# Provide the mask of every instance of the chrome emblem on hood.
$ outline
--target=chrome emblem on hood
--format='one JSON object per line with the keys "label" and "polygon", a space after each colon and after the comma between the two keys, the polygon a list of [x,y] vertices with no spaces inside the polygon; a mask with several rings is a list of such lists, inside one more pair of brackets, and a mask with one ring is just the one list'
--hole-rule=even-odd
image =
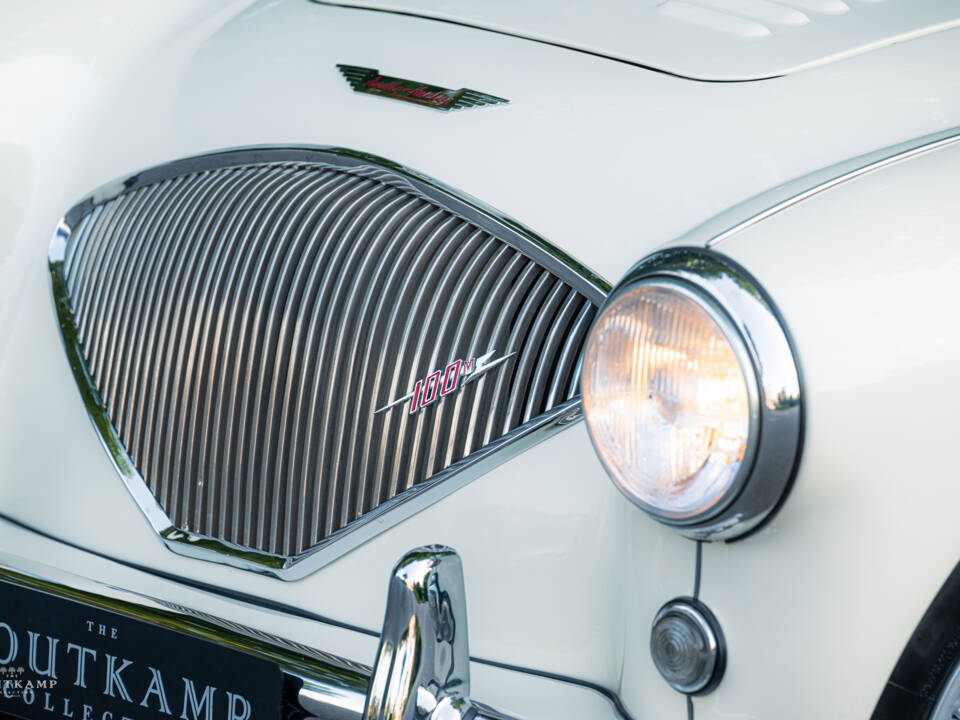
{"label": "chrome emblem on hood", "polygon": [[406,101],[445,111],[458,110],[491,105],[509,103],[505,99],[464,88],[454,90],[399,78],[381,75],[377,69],[338,64],[337,67],[355,91]]}
{"label": "chrome emblem on hood", "polygon": [[442,397],[449,395],[465,385],[475,380],[484,373],[500,365],[517,353],[515,351],[494,360],[489,359],[497,352],[493,350],[481,356],[454,360],[442,369],[435,370],[426,377],[418,380],[411,391],[405,395],[374,411],[374,416],[410,399],[409,414],[414,413]]}

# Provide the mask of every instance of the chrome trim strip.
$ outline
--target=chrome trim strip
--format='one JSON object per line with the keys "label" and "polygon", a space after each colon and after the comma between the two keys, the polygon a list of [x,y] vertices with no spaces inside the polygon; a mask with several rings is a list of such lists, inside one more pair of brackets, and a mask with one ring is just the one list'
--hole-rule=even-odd
{"label": "chrome trim strip", "polygon": [[816,195],[872,172],[888,166],[960,141],[960,128],[955,127],[947,130],[923,136],[912,140],[858,156],[797,178],[751,198],[719,214],[682,236],[682,244],[699,245],[714,248],[734,235],[760,222]]}
{"label": "chrome trim strip", "polygon": [[[535,285],[533,292],[547,293],[550,274],[569,285],[592,303],[599,306],[610,287],[601,278],[522,226],[464,195],[387,160],[341,148],[280,147],[276,148],[239,148],[176,161],[137,173],[129,178],[104,185],[69,211],[56,230],[49,253],[53,297],[65,350],[90,418],[121,478],[151,524],[171,550],[192,557],[211,560],[289,580],[302,578],[580,418],[580,400],[574,397],[491,442],[497,428],[523,418],[522,409],[499,401],[484,418],[476,406],[465,433],[487,445],[403,492],[302,552],[289,556],[260,551],[198,533],[179,530],[151,492],[121,440],[94,380],[105,373],[125,387],[136,381],[129,371],[101,367],[99,357],[87,365],[81,340],[96,329],[76,327],[63,265],[77,260],[68,250],[71,233],[85,226],[91,213],[101,213],[103,203],[133,190],[166,181],[171,182],[168,205],[190,202],[177,194],[181,175],[237,165],[284,162],[333,162],[359,178],[376,179],[430,201],[471,222],[539,264],[542,269],[496,291],[507,293],[506,303],[521,295],[516,291]],[[108,269],[121,284],[137,281],[147,262],[135,253],[162,252],[153,246],[173,241],[166,239],[160,243],[144,242],[138,250],[126,249],[131,267],[122,270]],[[133,388],[136,402],[112,409],[124,419],[145,411],[146,387]],[[90,241],[106,248],[108,235],[122,229],[103,226]],[[499,329],[500,319],[482,316],[462,325],[463,332],[496,321]],[[443,454],[434,436],[429,444],[430,463],[443,461]],[[143,299],[123,299],[117,312],[129,320],[131,308]],[[128,339],[122,349],[123,353],[151,352]],[[558,284],[549,299],[559,307],[561,296]],[[449,412],[463,400],[459,393],[444,411]],[[78,305],[94,301],[82,294],[73,301]],[[491,272],[482,282],[492,284],[498,275]],[[161,438],[143,437],[142,443],[159,442]],[[569,362],[572,344],[563,353]],[[557,397],[557,388],[551,388],[550,400]],[[461,445],[469,438],[458,436],[455,441]],[[575,334],[585,331],[581,324],[574,327]],[[104,263],[85,260],[93,268]],[[165,282],[152,277],[150,283]]]}

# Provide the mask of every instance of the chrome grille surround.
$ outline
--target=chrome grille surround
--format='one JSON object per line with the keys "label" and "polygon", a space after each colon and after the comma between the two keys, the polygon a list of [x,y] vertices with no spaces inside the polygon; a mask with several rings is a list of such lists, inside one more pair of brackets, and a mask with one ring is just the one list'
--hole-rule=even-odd
{"label": "chrome grille surround", "polygon": [[[380,158],[344,149],[276,147],[230,150],[168,163],[103,187],[69,211],[54,236],[49,258],[55,303],[67,355],[94,425],[121,476],[154,528],[174,551],[291,579],[301,578],[579,418],[579,359],[587,330],[610,285],[523,227],[436,182]],[[416,380],[458,358],[493,351],[518,355],[460,390],[413,415],[403,405],[374,416],[375,410],[412,389]]]}

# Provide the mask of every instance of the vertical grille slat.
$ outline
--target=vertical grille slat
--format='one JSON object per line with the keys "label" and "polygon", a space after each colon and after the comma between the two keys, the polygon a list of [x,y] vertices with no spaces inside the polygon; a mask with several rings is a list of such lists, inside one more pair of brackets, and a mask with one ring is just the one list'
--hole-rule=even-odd
{"label": "vertical grille slat", "polygon": [[157,298],[166,275],[165,268],[174,235],[171,231],[178,217],[177,211],[184,198],[190,195],[194,184],[181,178],[159,209],[157,228],[149,228],[148,239],[153,248],[144,271],[144,282],[146,286],[138,302],[140,319],[137,328],[136,344],[131,350],[131,355],[126,361],[131,367],[131,392],[130,403],[131,413],[136,413],[131,420],[130,438],[126,446],[134,457],[149,457],[151,436],[149,420],[154,398],[156,360],[159,352],[157,331],[161,308]]}
{"label": "vertical grille slat", "polygon": [[[181,221],[175,232],[175,253],[165,273],[167,281],[159,303],[164,312],[161,326],[158,364],[164,370],[159,375],[159,383],[152,392],[160,394],[154,433],[154,442],[158,448],[153,459],[153,469],[166,480],[161,491],[164,505],[175,515],[181,517],[184,529],[192,529],[188,516],[183,515],[185,484],[192,480],[185,479],[177,470],[183,459],[182,441],[184,428],[176,422],[177,411],[185,399],[186,364],[193,359],[186,357],[185,336],[193,319],[193,298],[189,296],[189,288],[195,283],[198,266],[209,250],[209,243],[204,243],[197,230],[208,202],[216,188],[218,179],[213,172],[203,177],[199,188],[182,211]],[[195,237],[199,242],[191,242]]]}
{"label": "vertical grille slat", "polygon": [[[133,430],[130,425],[128,394],[131,372],[137,365],[131,360],[136,357],[134,347],[139,344],[139,320],[142,313],[144,273],[148,263],[155,255],[155,230],[165,208],[164,202],[152,202],[144,226],[152,231],[136,237],[137,251],[134,257],[128,264],[125,289],[122,293],[123,305],[117,318],[119,342],[111,361],[112,365],[113,405],[108,409],[115,422],[121,440],[129,446]],[[183,180],[177,179],[156,185],[157,189],[169,198],[175,194],[171,191]]]}
{"label": "vertical grille slat", "polygon": [[76,290],[76,277],[77,273],[75,271],[77,259],[79,253],[77,249],[83,246],[86,233],[96,217],[102,212],[102,205],[96,208],[92,213],[84,216],[72,233],[74,239],[65,247],[64,254],[63,267],[65,276],[72,278],[66,289],[68,294],[73,295]]}
{"label": "vertical grille slat", "polygon": [[254,514],[261,478],[253,474],[241,488],[232,489],[229,479],[242,475],[250,443],[248,417],[250,398],[243,381],[251,351],[250,344],[252,293],[256,292],[253,277],[267,243],[262,235],[264,226],[286,187],[288,176],[297,171],[285,168],[280,175],[258,189],[257,194],[250,206],[249,216],[237,242],[237,250],[228,272],[227,291],[234,301],[224,300],[230,311],[225,322],[224,333],[228,340],[218,397],[226,400],[220,405],[215,427],[228,427],[230,432],[224,434],[224,446],[220,457],[223,464],[221,475],[226,485],[221,491],[221,500],[231,506],[232,541],[249,546],[253,545],[256,526]]}
{"label": "vertical grille slat", "polygon": [[117,393],[114,384],[115,353],[117,346],[123,344],[122,327],[120,323],[123,314],[118,307],[123,305],[127,294],[130,268],[133,264],[132,258],[142,246],[142,240],[129,231],[133,228],[148,224],[150,210],[153,206],[153,200],[161,190],[161,186],[153,186],[143,197],[139,203],[128,209],[123,227],[119,229],[119,234],[133,237],[129,243],[115,243],[118,247],[117,253],[109,262],[111,266],[111,274],[105,284],[109,289],[102,302],[102,313],[100,334],[103,339],[100,343],[99,357],[90,365],[99,368],[99,377],[95,379],[103,389],[104,395],[112,398],[108,410],[112,416],[116,416]]}
{"label": "vertical grille slat", "polygon": [[[369,319],[368,329],[359,359],[361,364],[358,376],[364,383],[358,395],[357,412],[360,422],[356,427],[353,448],[356,470],[353,475],[360,478],[369,478],[369,464],[372,459],[370,449],[372,434],[382,428],[383,416],[369,413],[369,408],[379,408],[389,401],[387,393],[381,389],[383,374],[377,369],[382,360],[378,355],[380,344],[396,309],[396,304],[389,301],[403,268],[408,266],[417,247],[408,240],[411,231],[420,221],[429,222],[437,213],[428,204],[413,204],[390,223],[395,230],[382,259],[378,263],[368,295],[367,307],[375,301],[375,305],[366,315]],[[374,482],[361,482],[358,488],[357,507],[364,513],[377,505],[379,493],[379,483],[375,477]],[[317,536],[311,536],[311,542],[317,542]]]}
{"label": "vertical grille slat", "polygon": [[[229,444],[220,442],[220,436],[215,432],[220,426],[224,413],[223,402],[227,389],[225,369],[231,359],[232,335],[228,335],[226,344],[221,341],[229,322],[225,309],[227,305],[237,264],[232,263],[225,279],[219,280],[216,304],[219,308],[213,335],[223,347],[217,354],[214,375],[218,382],[211,385],[207,400],[209,410],[204,422],[204,434],[211,449],[207,456],[211,467],[210,475],[217,479],[218,487],[211,491],[218,505],[216,532],[218,536],[235,537],[241,532],[239,503],[229,503],[230,484],[225,466],[229,457]],[[327,173],[319,177],[306,206],[306,214],[292,241],[295,247],[304,247],[293,282],[296,287],[305,266],[309,263],[317,249],[314,230],[340,187],[352,179]],[[235,236],[241,226],[236,224],[230,235]],[[221,476],[226,481],[219,483]]]}
{"label": "vertical grille slat", "polygon": [[[444,366],[449,358],[438,356],[441,348],[451,355],[456,356],[459,350],[445,342],[446,325],[454,321],[452,316],[456,311],[456,305],[450,302],[458,285],[462,285],[462,277],[476,278],[479,270],[496,250],[496,246],[488,241],[480,231],[465,226],[457,229],[461,240],[454,243],[460,248],[441,273],[424,314],[428,320],[422,325],[417,342],[413,366],[418,377],[425,377],[435,368]],[[406,417],[414,419],[404,441],[404,445],[411,448],[411,452],[405,454],[408,465],[406,473],[398,479],[399,491],[407,490],[415,484],[417,478],[424,477],[424,467],[428,446],[423,437],[429,437],[431,426],[436,422],[441,403],[435,403],[416,415]]]}
{"label": "vertical grille slat", "polygon": [[101,392],[105,397],[110,395],[110,388],[104,384],[104,372],[105,352],[116,335],[108,320],[116,289],[115,276],[122,263],[120,259],[128,246],[114,241],[114,237],[128,227],[134,216],[143,206],[143,198],[139,198],[132,206],[116,214],[109,233],[105,233],[102,258],[99,269],[99,275],[92,280],[97,286],[97,292],[91,296],[87,327],[90,336],[101,338],[96,347],[92,348],[87,358],[88,368],[95,383],[102,388]]}
{"label": "vertical grille slat", "polygon": [[215,310],[223,306],[224,297],[221,293],[224,264],[227,262],[229,241],[211,242],[218,234],[217,229],[230,227],[226,220],[245,190],[254,180],[249,173],[235,172],[224,179],[218,199],[205,215],[204,225],[199,235],[214,247],[197,305],[200,309],[193,321],[193,354],[197,353],[196,365],[199,376],[193,378],[193,392],[185,407],[189,414],[184,421],[186,427],[197,429],[189,434],[184,477],[195,479],[198,495],[193,508],[193,525],[200,528],[204,522],[216,533],[222,532],[222,506],[218,501],[218,490],[217,474],[206,454],[209,447],[209,417],[212,405],[212,389],[216,382],[217,352],[219,348],[218,335],[212,330],[217,320]]}
{"label": "vertical grille slat", "polygon": [[[499,329],[501,334],[493,343],[498,346],[502,344],[506,347],[519,347],[536,317],[536,312],[548,299],[555,278],[547,271],[541,271],[528,296],[523,299],[512,323],[508,325],[504,323]],[[497,385],[494,395],[494,404],[487,416],[486,428],[484,434],[475,438],[474,447],[484,445],[503,434],[509,417],[521,399],[511,393],[514,377],[502,371],[496,373]],[[529,348],[524,347],[524,352],[518,355],[515,364],[517,374],[529,372]]]}
{"label": "vertical grille slat", "polygon": [[263,444],[269,441],[269,432],[264,433],[265,391],[262,376],[263,370],[270,369],[275,358],[269,343],[274,318],[263,306],[275,296],[277,248],[281,246],[282,237],[276,238],[277,229],[297,203],[297,196],[303,188],[299,179],[296,184],[289,184],[263,235],[274,243],[263,242],[252,277],[247,305],[251,316],[245,367],[242,377],[242,387],[247,389],[246,396],[249,401],[243,413],[243,421],[248,429],[245,458],[241,462],[258,481],[255,491],[248,494],[248,503],[257,510],[255,516],[252,512],[247,516],[253,518],[251,527],[246,528],[247,538],[256,538],[245,542],[255,545],[275,547],[275,537],[272,533],[272,524],[267,520],[277,503],[276,492],[269,492],[270,486],[261,470],[267,450]]}
{"label": "vertical grille slat", "polygon": [[[189,259],[187,275],[180,289],[179,302],[184,310],[175,342],[177,367],[183,371],[177,375],[174,387],[178,389],[181,402],[172,404],[168,416],[167,432],[172,441],[176,460],[171,473],[174,478],[180,478],[180,483],[174,481],[172,502],[179,506],[179,514],[183,517],[187,529],[200,526],[198,516],[201,506],[199,502],[191,503],[192,496],[205,482],[204,476],[193,471],[192,443],[196,426],[190,417],[198,401],[195,388],[195,368],[201,365],[202,357],[198,357],[199,332],[203,314],[203,289],[211,275],[209,269],[215,260],[219,246],[208,241],[207,229],[218,200],[225,196],[224,187],[228,178],[221,178],[206,188],[206,206],[196,212],[193,219],[194,235],[201,240]],[[196,509],[192,517],[189,508],[192,503]]]}
{"label": "vertical grille slat", "polygon": [[[457,456],[465,456],[493,440],[494,419],[499,408],[507,403],[505,380],[506,375],[502,370],[484,375],[470,385],[463,402],[470,408],[469,422],[466,427],[463,446]],[[509,331],[520,310],[521,304],[529,291],[538,282],[545,281],[548,275],[536,264],[528,261],[527,266],[508,296],[501,310],[490,308],[491,317],[496,319],[489,335],[481,337],[475,336],[475,340],[484,342],[487,347],[506,350],[509,345]]]}
{"label": "vertical grille slat", "polygon": [[[499,319],[504,318],[511,307],[506,299],[518,291],[523,284],[524,273],[531,276],[536,268],[527,258],[505,246],[502,250],[509,256],[509,262],[503,272],[493,279],[492,286],[487,293],[483,293],[484,287],[482,283],[476,283],[466,306],[471,309],[457,329],[455,347],[482,347],[502,350],[493,346],[489,340]],[[458,458],[466,456],[470,451],[466,447],[468,435],[477,424],[479,407],[475,400],[477,382],[473,382],[447,402],[444,408],[448,415],[446,451],[433,472],[450,465]],[[479,383],[486,382],[487,378],[480,376]],[[487,303],[482,302],[483,298],[487,298]]]}
{"label": "vertical grille slat", "polygon": [[[88,347],[90,337],[91,313],[89,307],[94,297],[99,295],[102,291],[103,287],[99,279],[106,266],[102,261],[102,254],[107,250],[109,246],[105,239],[111,232],[117,207],[110,207],[93,227],[93,237],[88,240],[82,278],[78,279],[77,300],[75,307],[78,320],[77,329],[84,347]],[[93,312],[97,309],[94,303]]]}
{"label": "vertical grille slat", "polygon": [[[442,366],[445,359],[439,356],[441,348],[451,347],[453,356],[461,357],[470,353],[470,347],[465,343],[462,331],[472,322],[471,317],[460,314],[461,308],[480,306],[479,299],[489,296],[489,291],[496,277],[504,268],[513,254],[508,247],[485,242],[475,256],[472,267],[467,270],[467,276],[476,279],[471,283],[458,283],[452,291],[445,309],[442,324],[444,333],[434,348],[430,367]],[[432,418],[431,426],[425,434],[430,439],[422,445],[425,456],[424,465],[420,471],[426,476],[432,475],[442,468],[437,464],[442,442],[444,446],[450,443],[450,429],[456,425],[456,415],[450,415],[456,404],[452,400],[437,405]]]}
{"label": "vertical grille slat", "polygon": [[[380,209],[375,222],[371,222],[366,232],[370,239],[359,237],[359,244],[365,251],[361,264],[355,275],[350,301],[345,312],[348,318],[355,319],[356,325],[352,333],[342,333],[337,342],[341,349],[339,356],[343,364],[339,407],[342,411],[338,421],[337,457],[333,459],[333,468],[342,467],[344,486],[340,522],[342,526],[359,516],[355,509],[355,498],[362,493],[363,483],[356,482],[353,450],[357,438],[372,416],[364,411],[372,400],[364,394],[363,375],[359,372],[362,355],[361,347],[371,338],[373,318],[369,310],[384,276],[385,266],[395,249],[390,244],[390,230],[396,220],[390,216],[398,211],[391,208],[409,205],[414,201],[399,194],[392,198],[390,204]],[[357,403],[351,403],[350,399],[359,395]]]}
{"label": "vertical grille slat", "polygon": [[[404,250],[410,250],[409,256],[405,252],[385,289],[384,300],[391,299],[379,309],[388,314],[388,318],[380,329],[386,336],[385,348],[399,348],[400,334],[405,324],[399,316],[412,306],[411,290],[423,275],[420,266],[428,257],[436,252],[435,242],[438,236],[434,231],[445,215],[442,210],[430,208],[431,211],[420,225],[409,224],[403,229],[410,232],[409,237],[404,239]],[[371,497],[372,507],[378,505],[388,497],[388,488],[384,476],[385,453],[384,440],[391,438],[392,422],[399,412],[394,411],[378,416],[374,421],[365,439],[366,455],[372,463],[362,469],[360,477],[371,478]],[[402,391],[399,376],[401,369],[399,363],[394,363],[394,371],[390,372],[390,366],[376,373],[374,390],[375,406],[380,408],[409,389],[404,385]],[[377,352],[372,346],[369,352]],[[432,237],[434,244],[427,242]],[[319,534],[315,532],[314,537],[319,538]],[[370,357],[378,361],[382,359]]]}
{"label": "vertical grille slat", "polygon": [[[376,211],[376,222],[367,217],[355,246],[355,256],[340,280],[343,284],[343,310],[337,313],[347,320],[340,323],[332,347],[337,348],[332,359],[332,369],[328,376],[330,380],[330,399],[321,434],[321,447],[331,449],[326,463],[317,469],[322,476],[331,476],[346,462],[342,450],[346,429],[355,427],[358,419],[352,415],[357,406],[350,402],[355,388],[353,365],[356,355],[356,345],[362,332],[365,316],[360,305],[365,301],[363,290],[369,280],[370,262],[375,259],[375,246],[370,243],[367,234],[376,231],[383,220],[380,206],[370,206],[371,210]],[[336,491],[328,509],[324,527],[343,526],[349,522],[349,499],[353,492],[353,475],[345,469],[343,482],[335,484]],[[381,242],[385,239],[380,233]]]}
{"label": "vertical grille slat", "polygon": [[[75,216],[59,269],[79,352],[118,443],[174,528],[243,550],[290,557],[303,553],[479,450],[576,397],[580,352],[602,293],[572,270],[558,276],[548,255],[511,239],[513,231],[479,221],[461,201],[383,166],[336,162],[325,159],[251,159],[154,174],[157,180],[133,183]],[[408,399],[382,410],[453,361],[482,357],[510,359],[459,384],[455,390],[411,414]]]}
{"label": "vertical grille slat", "polygon": [[[296,351],[300,344],[300,323],[293,326],[289,366],[283,404],[281,411],[291,424],[288,435],[282,436],[282,440],[289,440],[280,455],[287,469],[286,476],[276,473],[273,480],[281,485],[286,477],[291,478],[285,515],[288,526],[294,529],[289,534],[292,543],[297,547],[306,546],[315,542],[310,532],[313,518],[312,507],[307,502],[309,483],[303,472],[303,465],[296,462],[295,450],[303,442],[298,433],[297,418],[301,417],[304,404],[303,393],[298,391],[294,402],[292,389],[298,378],[304,376],[296,370],[302,366],[301,353]],[[373,252],[389,239],[389,229],[403,209],[411,207],[416,201],[399,195],[380,211],[387,214],[387,220],[370,245],[369,254],[373,258]],[[359,314],[361,318],[367,317],[366,304],[375,285],[370,279],[368,273],[361,268],[356,277],[356,286],[368,288],[363,307]],[[384,259],[389,256],[385,252],[374,271],[379,276]],[[361,397],[359,405],[364,404]]]}
{"label": "vertical grille slat", "polygon": [[552,375],[546,403],[548,407],[554,407],[565,398],[578,394],[579,376],[579,367],[578,360],[590,325],[594,316],[594,309],[589,302],[584,301],[577,317],[567,334],[558,358],[556,371]]}
{"label": "vertical grille slat", "polygon": [[[290,472],[285,464],[288,460],[283,440],[293,432],[293,428],[288,427],[285,418],[289,417],[285,410],[283,402],[289,391],[291,381],[296,375],[296,367],[291,368],[283,357],[289,353],[292,359],[295,355],[287,350],[294,344],[291,332],[293,324],[289,315],[290,305],[288,301],[279,332],[283,339],[274,372],[268,417],[268,425],[271,429],[270,440],[276,442],[276,453],[266,452],[265,458],[277,457],[277,463],[271,467],[266,461],[262,469],[263,477],[271,477],[273,484],[281,489],[273,509],[270,528],[293,527],[296,499],[302,496],[303,479],[301,475]],[[396,199],[396,193],[387,188],[374,188],[371,192],[374,196],[364,209],[363,218],[368,213],[381,214],[383,206]],[[283,553],[293,553],[297,545],[297,539],[302,537],[302,523],[283,536]],[[344,315],[348,321],[340,325],[341,334],[337,340],[337,346],[341,343],[344,330],[353,320],[353,313],[348,311]],[[358,284],[363,273],[359,273],[356,278]]]}
{"label": "vertical grille slat", "polygon": [[[510,400],[502,433],[505,433],[541,412],[542,402],[536,400],[535,374],[540,365],[542,349],[546,334],[552,325],[556,323],[556,316],[568,289],[562,281],[556,280],[553,284],[546,299],[538,307],[530,303],[525,310],[531,314],[528,332],[525,336],[513,341],[519,346],[525,348],[520,358],[509,396]],[[518,328],[523,327],[525,323],[518,323]],[[527,413],[523,412],[526,405]]]}
{"label": "vertical grille slat", "polygon": [[181,477],[168,471],[175,466],[179,458],[172,455],[174,435],[169,419],[170,409],[180,395],[180,387],[173,386],[182,369],[176,363],[176,340],[184,312],[181,287],[188,281],[184,270],[190,263],[192,246],[189,229],[194,226],[197,212],[215,179],[210,172],[199,177],[191,192],[186,192],[179,197],[176,205],[167,209],[172,221],[168,232],[169,242],[162,255],[159,282],[155,295],[150,298],[156,309],[148,332],[155,341],[149,360],[151,371],[145,382],[144,394],[147,402],[147,438],[145,442],[144,458],[150,457],[149,472],[157,478],[157,485],[153,488],[163,506],[178,514]]}
{"label": "vertical grille slat", "polygon": [[[339,224],[343,230],[336,226],[331,233],[341,238],[341,258],[330,286],[330,298],[322,319],[318,313],[314,315],[322,329],[319,334],[318,341],[321,348],[320,359],[324,382],[318,383],[318,391],[314,400],[316,437],[316,451],[312,458],[314,464],[312,475],[323,477],[329,471],[329,460],[331,421],[336,425],[346,399],[338,396],[339,364],[342,359],[342,336],[338,333],[355,320],[346,308],[349,290],[355,279],[355,265],[360,244],[352,242],[357,210],[362,207],[369,210],[370,196],[376,192],[372,188],[362,196],[356,198]],[[323,536],[332,532],[342,483],[328,483],[326,489],[323,510]]]}
{"label": "vertical grille slat", "polygon": [[526,401],[523,413],[524,421],[530,420],[540,412],[540,407],[548,410],[553,407],[545,396],[548,383],[558,370],[556,362],[561,344],[569,328],[570,323],[582,300],[574,290],[561,285],[557,295],[566,295],[560,299],[560,306],[555,316],[546,321],[546,313],[541,314],[541,325],[538,329],[538,339],[536,343],[540,348],[537,361],[533,367],[533,376],[529,383],[530,387],[526,394]]}

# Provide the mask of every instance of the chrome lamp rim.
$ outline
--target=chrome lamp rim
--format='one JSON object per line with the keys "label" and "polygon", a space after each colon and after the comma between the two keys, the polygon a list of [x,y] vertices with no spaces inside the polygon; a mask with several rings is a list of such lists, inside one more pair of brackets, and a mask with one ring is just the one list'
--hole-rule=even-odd
{"label": "chrome lamp rim", "polygon": [[690,297],[718,323],[736,354],[748,386],[750,414],[750,437],[743,462],[725,498],[702,514],[687,518],[671,518],[645,507],[623,489],[611,473],[614,484],[651,517],[695,540],[731,540],[752,532],[772,516],[782,503],[792,484],[802,447],[803,411],[800,370],[794,345],[781,315],[758,281],[731,258],[711,250],[693,247],[678,247],[657,252],[643,259],[620,280],[609,294],[596,318],[623,292],[644,284],[668,285]]}

